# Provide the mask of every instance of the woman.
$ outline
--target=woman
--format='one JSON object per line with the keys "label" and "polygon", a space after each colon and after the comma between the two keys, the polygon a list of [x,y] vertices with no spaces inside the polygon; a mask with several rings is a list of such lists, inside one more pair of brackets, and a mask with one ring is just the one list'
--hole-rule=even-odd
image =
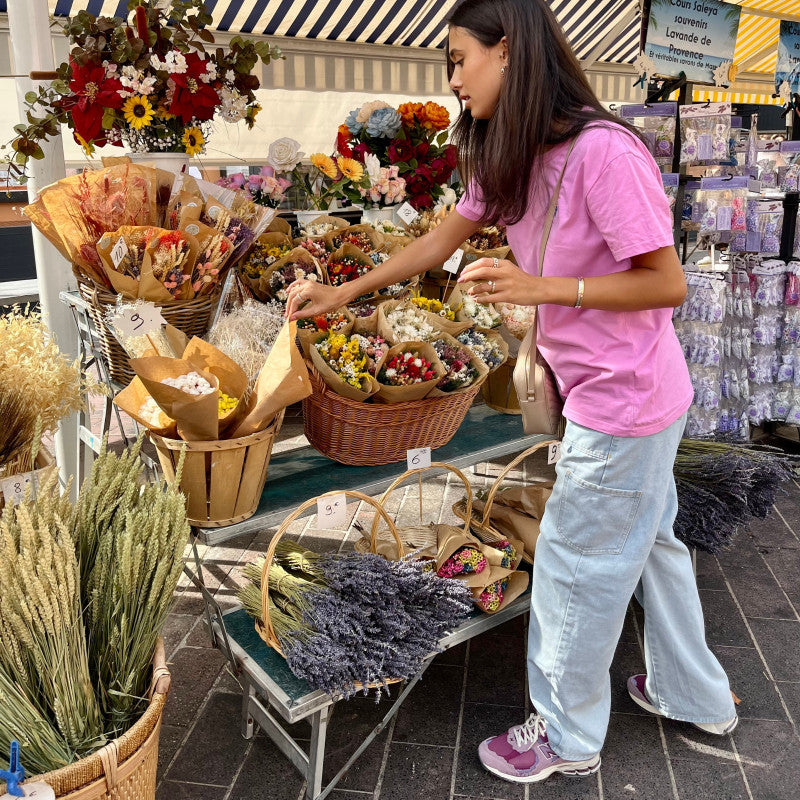
{"label": "woman", "polygon": [[[645,612],[644,646],[647,674],[630,677],[627,688],[634,702],[652,713],[690,722],[706,731],[723,735],[738,722],[726,675],[705,642],[702,612],[687,548],[672,534],[677,505],[672,466],[692,396],[687,368],[671,323],[671,309],[683,301],[686,286],[673,243],[670,214],[656,165],[641,140],[600,106],[545,0],[463,0],[449,18],[448,75],[464,107],[453,132],[469,190],[441,225],[359,280],[335,288],[294,283],[286,314],[293,319],[323,312],[443,262],[466,239],[484,224],[503,222],[519,268],[509,261],[481,259],[464,269],[458,281],[478,281],[471,291],[478,301],[539,305],[538,347],[556,374],[567,420],[554,490],[543,518],[534,561],[528,647],[528,685],[535,712],[527,721],[481,743],[478,756],[489,771],[511,782],[537,782],[556,772],[584,776],[597,771],[610,714],[610,667],[631,595],[635,594]],[[546,242],[543,278],[537,275],[546,211],[562,173],[555,220]]]}

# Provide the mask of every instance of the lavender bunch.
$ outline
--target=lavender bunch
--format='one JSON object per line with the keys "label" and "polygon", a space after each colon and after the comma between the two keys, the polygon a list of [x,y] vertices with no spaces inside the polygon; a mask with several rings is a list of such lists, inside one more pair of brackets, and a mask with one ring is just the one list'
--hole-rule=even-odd
{"label": "lavender bunch", "polygon": [[799,458],[773,448],[748,444],[683,439],[675,459],[674,470],[679,506],[674,528],[677,537],[688,545],[714,554],[729,546],[736,532],[753,517],[764,518],[769,513],[781,483],[797,475]]}
{"label": "lavender bunch", "polygon": [[[438,639],[468,616],[472,606],[469,592],[460,582],[443,579],[424,569],[422,563],[409,560],[391,562],[373,554],[317,554],[285,539],[276,548],[276,559],[270,567],[270,618],[291,671],[314,687],[333,694],[353,695],[362,685],[385,685],[386,678],[407,678],[418,672],[424,660],[439,650]],[[238,595],[249,614],[259,619],[261,614],[260,583],[263,562],[244,569],[248,582]]]}

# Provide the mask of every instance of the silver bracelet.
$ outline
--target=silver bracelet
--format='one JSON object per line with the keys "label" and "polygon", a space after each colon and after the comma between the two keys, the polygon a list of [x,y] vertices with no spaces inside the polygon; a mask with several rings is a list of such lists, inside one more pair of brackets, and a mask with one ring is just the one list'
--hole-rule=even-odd
{"label": "silver bracelet", "polygon": [[584,291],[584,278],[579,276],[578,281],[578,287],[577,298],[573,308],[581,308],[583,299]]}

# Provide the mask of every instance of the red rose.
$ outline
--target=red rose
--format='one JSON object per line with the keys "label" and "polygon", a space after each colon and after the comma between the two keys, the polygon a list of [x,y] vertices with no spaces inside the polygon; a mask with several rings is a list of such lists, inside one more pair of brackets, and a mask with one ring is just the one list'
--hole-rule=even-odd
{"label": "red rose", "polygon": [[387,155],[391,164],[396,164],[402,162],[406,162],[415,156],[415,149],[408,140],[402,139],[395,139],[389,146],[387,150]]}
{"label": "red rose", "polygon": [[455,145],[449,144],[445,149],[444,158],[449,167],[453,169],[457,166],[457,149]]}
{"label": "red rose", "polygon": [[433,173],[434,179],[436,183],[443,183],[448,180],[452,172],[453,168],[448,164],[444,158],[436,158],[431,162],[430,167]]}
{"label": "red rose", "polygon": [[414,149],[414,156],[420,163],[424,160],[428,153],[430,149],[430,144],[426,141],[421,141]]}
{"label": "red rose", "polygon": [[433,206],[433,197],[429,194],[419,194],[411,197],[408,201],[412,207],[419,211],[429,208]]}
{"label": "red rose", "polygon": [[428,194],[430,190],[436,182],[433,171],[429,166],[423,165],[406,177],[406,185],[409,193],[413,195],[422,194]]}
{"label": "red rose", "polygon": [[171,78],[175,85],[175,90],[169,111],[173,115],[180,116],[184,124],[188,124],[193,117],[201,121],[212,119],[215,110],[220,101],[217,93],[213,87],[199,79],[207,73],[207,63],[195,53],[187,53],[185,57],[187,64],[186,72],[172,74]]}
{"label": "red rose", "polygon": [[365,155],[372,152],[368,145],[365,143],[360,143],[352,147],[353,157],[362,163],[364,162]]}

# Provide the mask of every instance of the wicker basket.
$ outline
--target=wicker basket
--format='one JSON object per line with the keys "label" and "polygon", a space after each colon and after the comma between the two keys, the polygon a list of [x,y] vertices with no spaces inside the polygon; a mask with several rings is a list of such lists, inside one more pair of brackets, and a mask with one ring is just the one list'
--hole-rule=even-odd
{"label": "wicker basket", "polygon": [[[108,367],[111,381],[125,386],[130,383],[135,374],[130,365],[128,355],[119,343],[105,319],[107,311],[116,307],[117,295],[78,276],[78,286],[81,297],[89,304],[91,316],[97,330],[102,355]],[[207,331],[221,294],[219,287],[214,293],[185,301],[177,301],[160,307],[162,316],[166,322],[182,331],[190,338],[194,336],[203,336]]]}
{"label": "wicker basket", "polygon": [[480,388],[472,387],[461,393],[403,403],[385,404],[360,402],[338,395],[324,383],[315,368],[310,364],[309,370],[313,391],[303,402],[304,433],[312,446],[331,459],[344,464],[370,466],[404,461],[408,449],[423,447],[437,448],[449,442],[455,434]]}
{"label": "wicker basket", "polygon": [[[91,755],[58,770],[26,779],[28,783],[40,781],[52,787],[57,798],[64,800],[155,800],[159,737],[163,711],[170,685],[170,673],[166,666],[163,641],[159,639],[153,661],[153,673],[150,702],[146,711],[128,732]],[[0,795],[5,791],[5,785],[0,782]]]}
{"label": "wicker basket", "polygon": [[181,453],[185,447],[186,455],[179,488],[187,497],[187,517],[190,524],[199,527],[220,527],[240,522],[252,516],[257,509],[266,479],[273,445],[283,419],[282,410],[273,423],[266,429],[246,436],[228,440],[198,441],[189,442],[161,437],[151,432],[149,437],[155,445],[164,475],[170,480],[174,479]]}

